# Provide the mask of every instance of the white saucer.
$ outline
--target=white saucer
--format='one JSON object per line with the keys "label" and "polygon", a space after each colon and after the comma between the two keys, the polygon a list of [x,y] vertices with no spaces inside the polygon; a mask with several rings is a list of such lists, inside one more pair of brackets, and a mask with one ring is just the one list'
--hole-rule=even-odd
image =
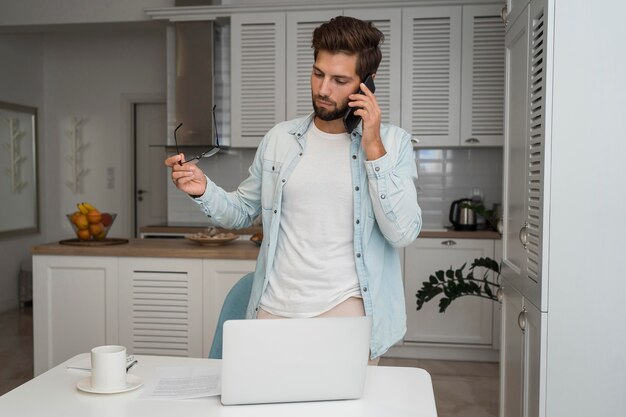
{"label": "white saucer", "polygon": [[110,394],[121,393],[131,391],[138,388],[144,384],[141,378],[135,375],[127,374],[127,383],[125,388],[112,390],[104,390],[96,389],[91,386],[91,377],[84,378],[77,383],[77,388],[82,391],[90,393],[103,394]]}

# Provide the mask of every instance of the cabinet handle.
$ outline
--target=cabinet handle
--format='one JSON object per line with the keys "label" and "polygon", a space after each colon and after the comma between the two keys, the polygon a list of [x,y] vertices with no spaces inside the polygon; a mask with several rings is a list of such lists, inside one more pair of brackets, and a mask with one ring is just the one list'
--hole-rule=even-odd
{"label": "cabinet handle", "polygon": [[518,324],[520,328],[523,332],[525,331],[527,322],[526,319],[526,308],[523,308],[519,315],[518,316]]}
{"label": "cabinet handle", "polygon": [[447,246],[453,246],[457,244],[455,241],[451,240],[444,240],[446,241],[442,241],[441,244]]}
{"label": "cabinet handle", "polygon": [[506,23],[507,23],[508,15],[507,5],[505,4],[502,8],[500,14],[501,17],[503,22]]}
{"label": "cabinet handle", "polygon": [[519,235],[519,239],[525,249],[527,248],[528,240],[528,224],[526,221],[524,225],[520,230]]}
{"label": "cabinet handle", "polygon": [[480,142],[479,139],[475,138],[469,138],[465,140],[466,143],[475,144],[479,143]]}

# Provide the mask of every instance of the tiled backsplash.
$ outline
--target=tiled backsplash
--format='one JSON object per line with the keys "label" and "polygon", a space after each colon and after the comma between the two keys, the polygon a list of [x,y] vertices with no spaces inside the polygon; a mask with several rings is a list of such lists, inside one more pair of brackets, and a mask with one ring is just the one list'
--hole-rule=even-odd
{"label": "tiled backsplash", "polygon": [[486,208],[492,208],[493,203],[502,203],[502,148],[448,148],[446,149],[416,149],[415,153],[418,166],[418,179],[417,183],[418,199],[423,215],[423,229],[438,229],[450,224],[448,219],[450,205],[455,199],[471,197],[472,188],[480,188]]}
{"label": "tiled backsplash", "polygon": [[[439,229],[448,224],[449,207],[453,200],[471,196],[472,189],[476,187],[482,191],[486,207],[491,208],[494,203],[501,203],[502,193],[502,148],[450,148],[448,149],[416,149],[415,154],[419,177],[417,182],[418,198],[423,214],[423,229]],[[201,160],[199,166],[215,182],[228,191],[234,190],[248,174],[248,169],[254,157],[256,149],[232,149],[219,153],[213,157]],[[172,183],[168,181],[168,222],[206,225],[208,221],[195,204],[184,194],[175,189]]]}

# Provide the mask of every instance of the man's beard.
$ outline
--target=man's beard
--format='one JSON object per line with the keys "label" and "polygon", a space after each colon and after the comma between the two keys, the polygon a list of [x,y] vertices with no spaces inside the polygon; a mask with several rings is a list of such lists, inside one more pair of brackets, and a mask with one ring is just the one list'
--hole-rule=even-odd
{"label": "man's beard", "polygon": [[321,96],[317,96],[312,98],[312,102],[314,110],[316,116],[325,121],[331,121],[343,118],[349,107],[346,101],[345,105],[337,107],[333,110],[329,110],[322,108],[318,107],[316,103],[316,99],[319,99],[331,102],[325,97]]}

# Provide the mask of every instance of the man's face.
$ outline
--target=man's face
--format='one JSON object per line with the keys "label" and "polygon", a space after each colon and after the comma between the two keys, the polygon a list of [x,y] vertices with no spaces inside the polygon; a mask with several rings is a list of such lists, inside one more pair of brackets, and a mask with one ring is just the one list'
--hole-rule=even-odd
{"label": "man's face", "polygon": [[316,116],[325,121],[330,121],[342,118],[348,109],[348,96],[356,92],[360,83],[360,79],[356,72],[356,67],[357,55],[349,55],[342,53],[332,53],[321,49],[314,64],[311,79],[312,101]]}

